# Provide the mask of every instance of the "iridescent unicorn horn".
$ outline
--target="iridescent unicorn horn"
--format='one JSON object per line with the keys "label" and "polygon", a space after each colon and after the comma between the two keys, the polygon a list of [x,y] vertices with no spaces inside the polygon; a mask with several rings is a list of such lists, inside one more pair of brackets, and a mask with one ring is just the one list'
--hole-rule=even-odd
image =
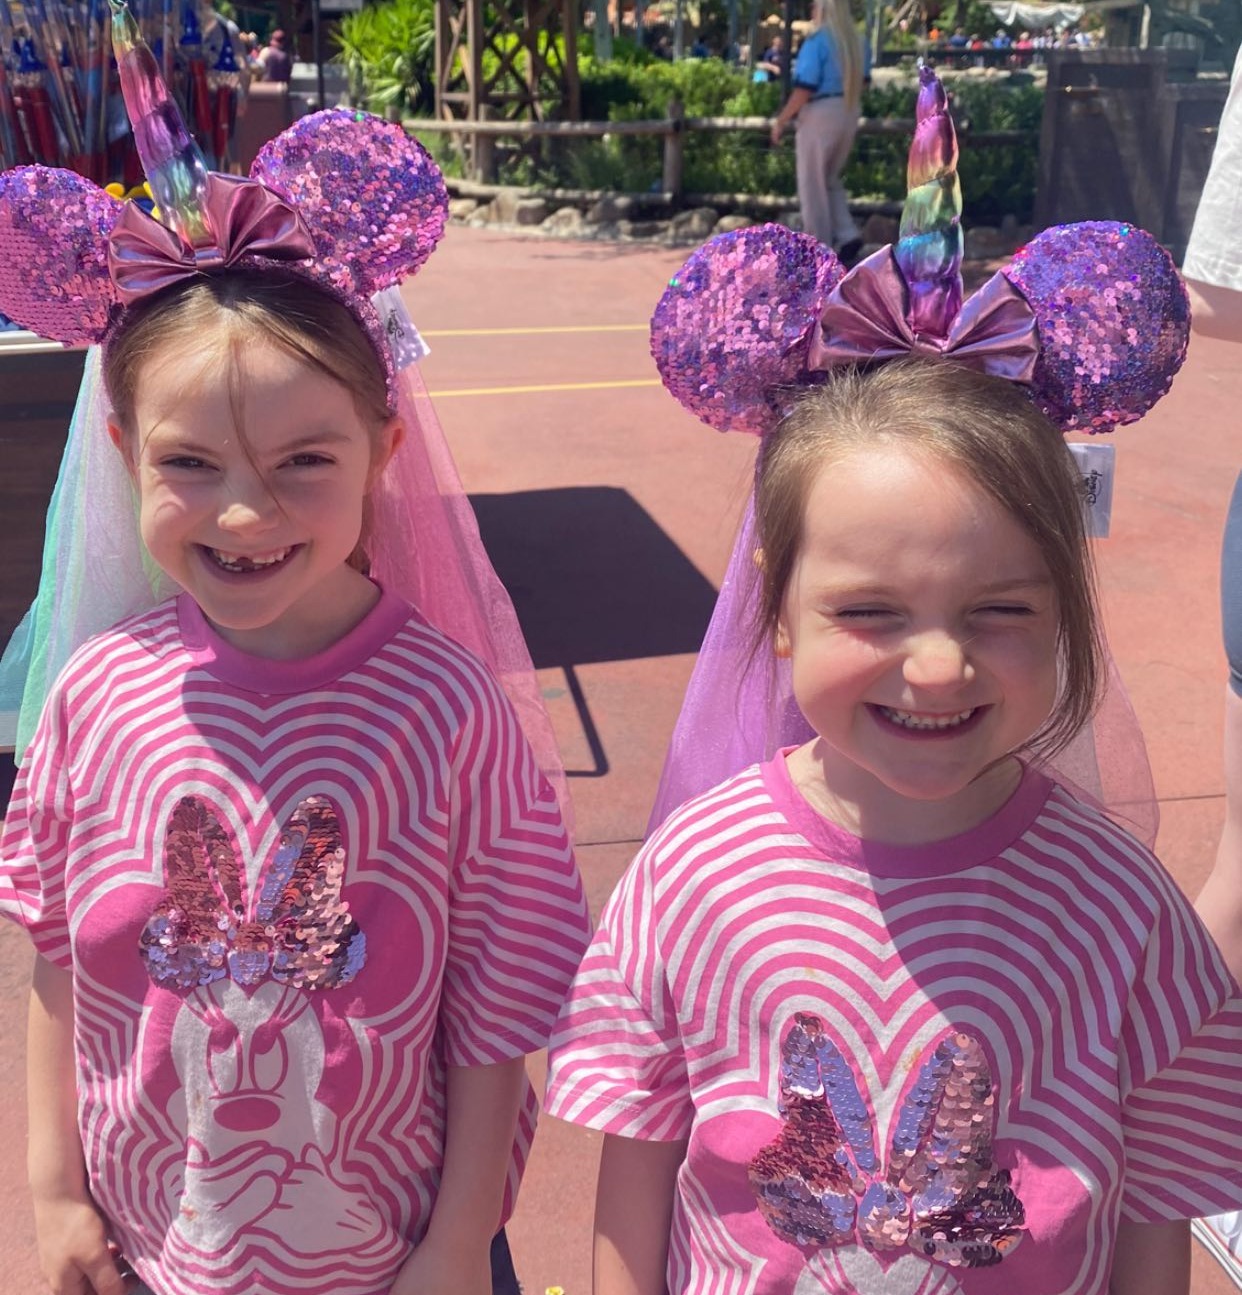
{"label": "iridescent unicorn horn", "polygon": [[920,63],[915,132],[908,159],[907,193],[894,254],[909,289],[908,321],[915,335],[944,338],[961,307],[963,290],[960,268],[964,250],[960,222],[962,207],[961,190],[957,172],[958,151],[956,135],[943,86],[932,69]]}
{"label": "iridescent unicorn horn", "polygon": [[138,154],[163,222],[175,231],[189,247],[200,248],[212,246],[213,238],[204,213],[208,171],[203,155],[186,128],[179,109],[161,75],[158,62],[141,35],[124,0],[109,0],[112,13],[112,40],[126,106],[135,137]]}

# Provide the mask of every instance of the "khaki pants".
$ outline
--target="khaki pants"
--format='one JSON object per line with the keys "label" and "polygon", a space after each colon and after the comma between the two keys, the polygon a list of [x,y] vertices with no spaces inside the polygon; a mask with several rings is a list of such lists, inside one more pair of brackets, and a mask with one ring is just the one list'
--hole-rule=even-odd
{"label": "khaki pants", "polygon": [[857,130],[857,112],[848,110],[844,97],[827,97],[807,102],[796,117],[796,148],[797,186],[804,230],[829,247],[837,249],[859,236],[859,231],[849,212],[848,197],[840,178]]}

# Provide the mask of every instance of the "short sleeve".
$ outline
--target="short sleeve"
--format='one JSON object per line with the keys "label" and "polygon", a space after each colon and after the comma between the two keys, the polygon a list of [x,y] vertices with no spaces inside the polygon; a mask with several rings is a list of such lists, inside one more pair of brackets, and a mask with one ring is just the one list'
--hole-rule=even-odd
{"label": "short sleeve", "polygon": [[1141,973],[1133,987],[1121,1033],[1119,1065],[1126,1164],[1122,1211],[1133,1222],[1155,1222],[1208,1215],[1242,1207],[1242,1000],[1215,946],[1171,880],[1168,898],[1148,941]]}
{"label": "short sleeve", "polygon": [[26,757],[18,773],[0,837],[0,914],[24,926],[40,955],[64,969],[72,969],[72,953],[66,913],[66,876],[72,807],[72,799],[67,769],[67,743],[59,689],[50,696]]}
{"label": "short sleeve", "polygon": [[1229,94],[1223,110],[1209,172],[1198,205],[1184,260],[1183,272],[1188,278],[1219,287],[1242,290],[1242,242],[1237,235],[1242,218],[1242,51],[1238,52],[1233,72]]}
{"label": "short sleeve", "polygon": [[459,735],[453,771],[447,954],[440,1006],[440,1026],[449,1065],[489,1065],[543,1048],[590,935],[590,921],[579,873],[554,791],[542,775],[510,703],[492,678],[479,666],[479,696]]}
{"label": "short sleeve", "polygon": [[794,85],[814,93],[819,90],[823,76],[828,49],[827,40],[817,34],[803,41],[795,60],[793,76]]}
{"label": "short sleeve", "polygon": [[650,846],[635,861],[608,902],[555,1029],[550,1049],[547,1111],[559,1118],[619,1136],[655,1141],[673,1141],[689,1137],[694,1114],[681,1036],[659,948],[651,884],[652,858]]}

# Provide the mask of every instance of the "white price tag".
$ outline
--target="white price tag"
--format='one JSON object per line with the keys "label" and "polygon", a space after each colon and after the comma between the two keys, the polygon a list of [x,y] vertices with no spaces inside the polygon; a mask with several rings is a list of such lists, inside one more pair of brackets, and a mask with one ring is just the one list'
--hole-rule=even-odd
{"label": "white price tag", "polygon": [[1081,477],[1087,533],[1091,538],[1105,538],[1109,535],[1115,468],[1115,445],[1098,442],[1085,443],[1070,443],[1069,448],[1073,455]]}
{"label": "white price tag", "polygon": [[430,353],[430,348],[421,336],[412,321],[397,287],[391,287],[374,294],[372,300],[381,318],[394,358],[396,369],[401,370],[418,361]]}

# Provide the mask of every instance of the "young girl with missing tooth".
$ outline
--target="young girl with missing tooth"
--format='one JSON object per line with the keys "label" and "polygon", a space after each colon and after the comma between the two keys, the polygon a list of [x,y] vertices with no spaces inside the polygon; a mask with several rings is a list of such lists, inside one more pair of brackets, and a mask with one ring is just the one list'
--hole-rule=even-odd
{"label": "young girl with missing tooth", "polygon": [[[169,229],[69,174],[33,168],[0,177],[0,243],[5,244],[0,306],[16,319],[59,339],[103,341],[102,383],[83,391],[78,450],[94,459],[101,439],[126,482],[114,490],[102,460],[82,482],[91,528],[108,552],[87,555],[90,592],[133,569],[135,614],[80,647],[52,687],[18,779],[0,847],[0,911],[24,925],[37,949],[29,1029],[30,1173],[42,1270],[54,1295],[168,1295],[517,1293],[504,1235],[536,1111],[522,1058],[543,1045],[589,932],[586,908],[558,804],[501,681],[520,702],[533,679],[511,612],[482,552],[425,395],[395,357],[372,296],[421,264],[444,228],[445,192],[432,162],[399,128],[341,109],[306,118],[264,150],[251,181],[204,173],[178,120],[180,155],[159,152],[172,110],[143,47],[123,44],[117,48],[148,176],[185,169],[157,198]],[[144,569],[178,593],[155,605]],[[153,101],[164,130],[146,130]]]}
{"label": "young girl with missing tooth", "polygon": [[[825,249],[775,226],[724,236],[697,252],[672,282],[653,319],[653,350],[674,395],[713,426],[760,432],[753,510],[740,538],[670,754],[669,787],[680,792],[751,750],[728,777],[662,818],[608,904],[553,1038],[549,1110],[604,1133],[595,1222],[595,1295],[1185,1295],[1190,1285],[1187,1218],[1242,1201],[1242,1003],[1218,952],[1167,874],[1139,842],[1063,785],[1063,767],[1100,703],[1105,667],[1084,525],[1081,480],[1058,427],[1102,429],[1138,416],[1164,391],[1185,350],[1186,307],[1172,264],[1152,239],[1124,225],[1049,230],[962,307],[954,226],[926,222],[926,193],[907,204],[906,241],[872,255],[848,276]],[[912,161],[941,196],[954,190],[952,134]],[[918,139],[950,129],[938,84],[925,75]],[[1088,352],[1096,381],[1080,381]]]}

